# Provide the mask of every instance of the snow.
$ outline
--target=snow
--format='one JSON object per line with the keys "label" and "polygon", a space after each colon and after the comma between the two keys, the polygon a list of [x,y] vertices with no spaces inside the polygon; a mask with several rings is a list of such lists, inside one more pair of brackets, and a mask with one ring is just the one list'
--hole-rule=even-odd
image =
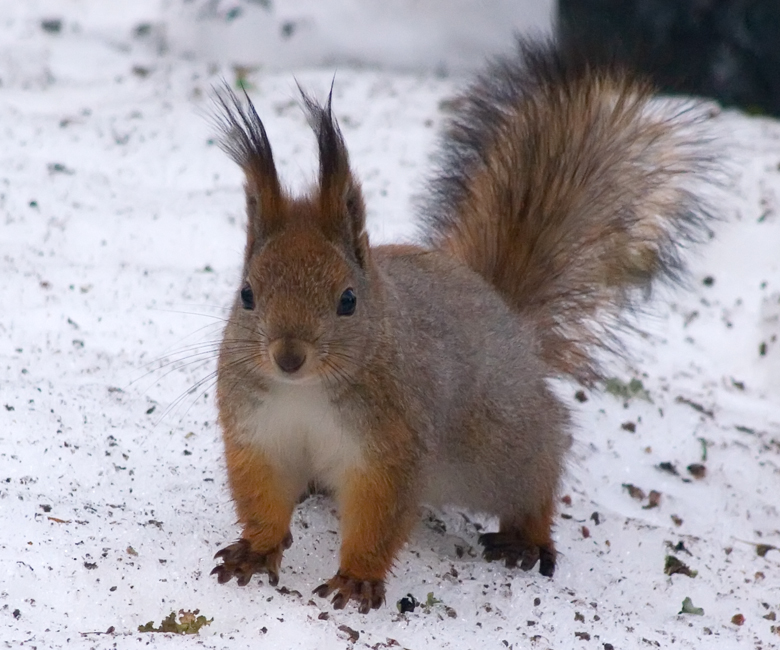
{"label": "snow", "polygon": [[247,0],[242,3],[231,0],[200,0],[184,4],[174,20],[167,21],[164,28],[170,48],[186,56],[198,56],[225,63],[261,63],[265,69],[281,70],[312,65],[340,66],[345,64],[358,67],[379,66],[418,71],[423,70],[441,73],[474,69],[488,56],[512,45],[514,31],[520,30],[538,33],[550,33],[554,0],[490,0],[486,3],[467,0],[344,0],[325,2],[318,0]]}
{"label": "snow", "polygon": [[[236,71],[206,54],[183,57],[182,33],[197,31],[197,16],[171,2],[102,3],[97,0],[31,1],[0,4],[0,219],[0,366],[0,643],[7,648],[115,648],[199,646],[209,648],[430,648],[771,648],[780,646],[774,615],[780,615],[780,550],[758,555],[756,544],[780,546],[780,167],[780,122],[726,111],[715,120],[737,172],[717,205],[724,218],[713,241],[691,254],[691,291],[661,291],[641,323],[648,335],[630,337],[631,363],[615,363],[614,375],[624,381],[639,378],[652,401],[588,392],[584,404],[572,398],[578,386],[560,384],[577,412],[577,433],[555,533],[561,557],[553,580],[487,563],[476,555],[479,527],[496,524],[466,512],[427,512],[398,559],[384,608],[363,617],[353,609],[336,612],[310,592],[337,569],[338,523],[331,501],[317,496],[298,508],[293,523],[294,544],[285,557],[279,590],[260,583],[218,585],[210,575],[213,552],[239,535],[228,494],[213,401],[214,352],[227,306],[237,285],[243,239],[241,178],[235,166],[210,141],[208,89]],[[366,194],[374,242],[413,237],[411,197],[419,190],[442,114],[440,105],[463,81],[431,71],[399,71],[341,63],[337,71],[333,102]],[[328,91],[335,65],[278,71],[250,70],[251,95],[266,124],[282,176],[294,187],[305,187],[315,169],[314,142],[297,101],[294,77],[321,98]],[[137,632],[138,626],[180,610],[199,610],[214,621],[192,637]],[[400,615],[394,603],[409,592],[423,602],[431,591],[441,604]],[[698,574],[665,576],[664,558],[672,553]],[[624,483],[661,494],[657,508],[631,497]],[[60,34],[41,30],[42,18],[62,18]],[[685,469],[694,462],[706,465],[706,477],[697,480]],[[704,615],[677,614],[687,596]],[[671,462],[678,476],[657,468]],[[360,633],[354,643],[343,625]],[[362,19],[372,27],[370,6]]]}

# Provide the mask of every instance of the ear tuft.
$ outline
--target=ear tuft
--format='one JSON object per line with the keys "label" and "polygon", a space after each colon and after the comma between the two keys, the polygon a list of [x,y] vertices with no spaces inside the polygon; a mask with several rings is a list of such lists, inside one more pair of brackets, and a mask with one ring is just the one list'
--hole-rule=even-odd
{"label": "ear tuft", "polygon": [[271,147],[263,124],[245,90],[244,93],[246,108],[225,81],[221,86],[213,88],[213,96],[217,105],[217,110],[213,115],[213,122],[220,133],[219,145],[244,172],[246,179],[247,209],[249,221],[249,237],[261,237],[277,226],[281,215],[281,205],[282,193],[274,163]]}
{"label": "ear tuft", "polygon": [[246,172],[256,172],[276,181],[276,173],[270,144],[263,124],[245,90],[246,109],[226,81],[221,86],[213,88],[213,96],[218,106],[218,112],[214,113],[213,120],[221,135],[218,145]]}
{"label": "ear tuft", "polygon": [[319,157],[319,189],[321,226],[326,235],[351,247],[356,259],[361,266],[365,264],[367,252],[367,239],[365,231],[365,207],[360,186],[351,172],[348,154],[340,128],[332,113],[333,84],[332,83],[327,102],[324,107],[310,96],[299,86],[308,120],[317,138]]}
{"label": "ear tuft", "polygon": [[332,102],[333,84],[330,90],[326,107],[322,106],[302,89],[299,84],[298,88],[301,93],[307,118],[317,138],[320,164],[319,176],[320,188],[325,191],[337,185],[343,185],[350,173],[348,155],[340,128],[332,114]]}

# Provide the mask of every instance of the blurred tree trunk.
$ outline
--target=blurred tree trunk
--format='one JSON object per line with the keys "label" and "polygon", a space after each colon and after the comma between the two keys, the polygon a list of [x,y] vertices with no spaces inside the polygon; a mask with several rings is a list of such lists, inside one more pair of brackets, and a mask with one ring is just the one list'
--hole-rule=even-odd
{"label": "blurred tree trunk", "polygon": [[613,61],[650,75],[663,91],[710,96],[727,105],[738,106],[748,111],[780,116],[780,0],[558,0],[558,36],[567,45],[595,64]]}

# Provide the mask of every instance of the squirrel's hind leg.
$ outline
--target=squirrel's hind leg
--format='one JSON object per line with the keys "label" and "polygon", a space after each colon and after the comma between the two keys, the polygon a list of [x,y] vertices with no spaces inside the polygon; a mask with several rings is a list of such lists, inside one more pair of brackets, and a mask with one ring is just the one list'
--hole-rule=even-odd
{"label": "squirrel's hind leg", "polygon": [[542,575],[550,577],[554,575],[557,554],[551,536],[551,532],[554,508],[551,500],[537,514],[518,516],[500,516],[499,532],[480,535],[479,542],[484,548],[483,556],[487,561],[504,560],[507,567],[515,567],[519,564],[521,569],[528,571],[539,561],[539,570]]}

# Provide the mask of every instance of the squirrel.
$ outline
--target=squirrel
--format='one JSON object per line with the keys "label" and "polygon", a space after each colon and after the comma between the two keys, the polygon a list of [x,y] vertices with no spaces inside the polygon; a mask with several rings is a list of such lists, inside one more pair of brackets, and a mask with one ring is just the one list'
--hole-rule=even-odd
{"label": "squirrel", "polygon": [[548,383],[563,376],[591,386],[602,378],[601,351],[621,352],[618,334],[637,303],[655,282],[684,278],[683,247],[706,238],[712,213],[704,197],[714,160],[697,111],[659,107],[649,83],[619,70],[589,68],[553,42],[518,40],[516,53],[493,60],[456,101],[441,138],[440,152],[422,204],[423,244],[370,246],[366,228],[366,208],[329,95],[324,107],[301,90],[304,108],[319,145],[318,183],[303,196],[292,196],[279,182],[267,133],[248,96],[241,101],[228,87],[215,91],[221,146],[244,172],[248,224],[241,283],[224,330],[217,372],[218,419],[223,433],[228,482],[242,531],[240,539],[215,554],[217,581],[246,585],[257,572],[277,585],[283,552],[292,544],[290,525],[293,509],[312,483],[332,493],[340,511],[340,566],[335,576],[314,590],[339,609],[355,600],[361,614],[383,605],[386,578],[415,521],[420,504],[449,505],[498,517],[499,530],[480,535],[484,557],[552,577],[557,563],[552,531],[560,480],[572,439],[570,409]]}

